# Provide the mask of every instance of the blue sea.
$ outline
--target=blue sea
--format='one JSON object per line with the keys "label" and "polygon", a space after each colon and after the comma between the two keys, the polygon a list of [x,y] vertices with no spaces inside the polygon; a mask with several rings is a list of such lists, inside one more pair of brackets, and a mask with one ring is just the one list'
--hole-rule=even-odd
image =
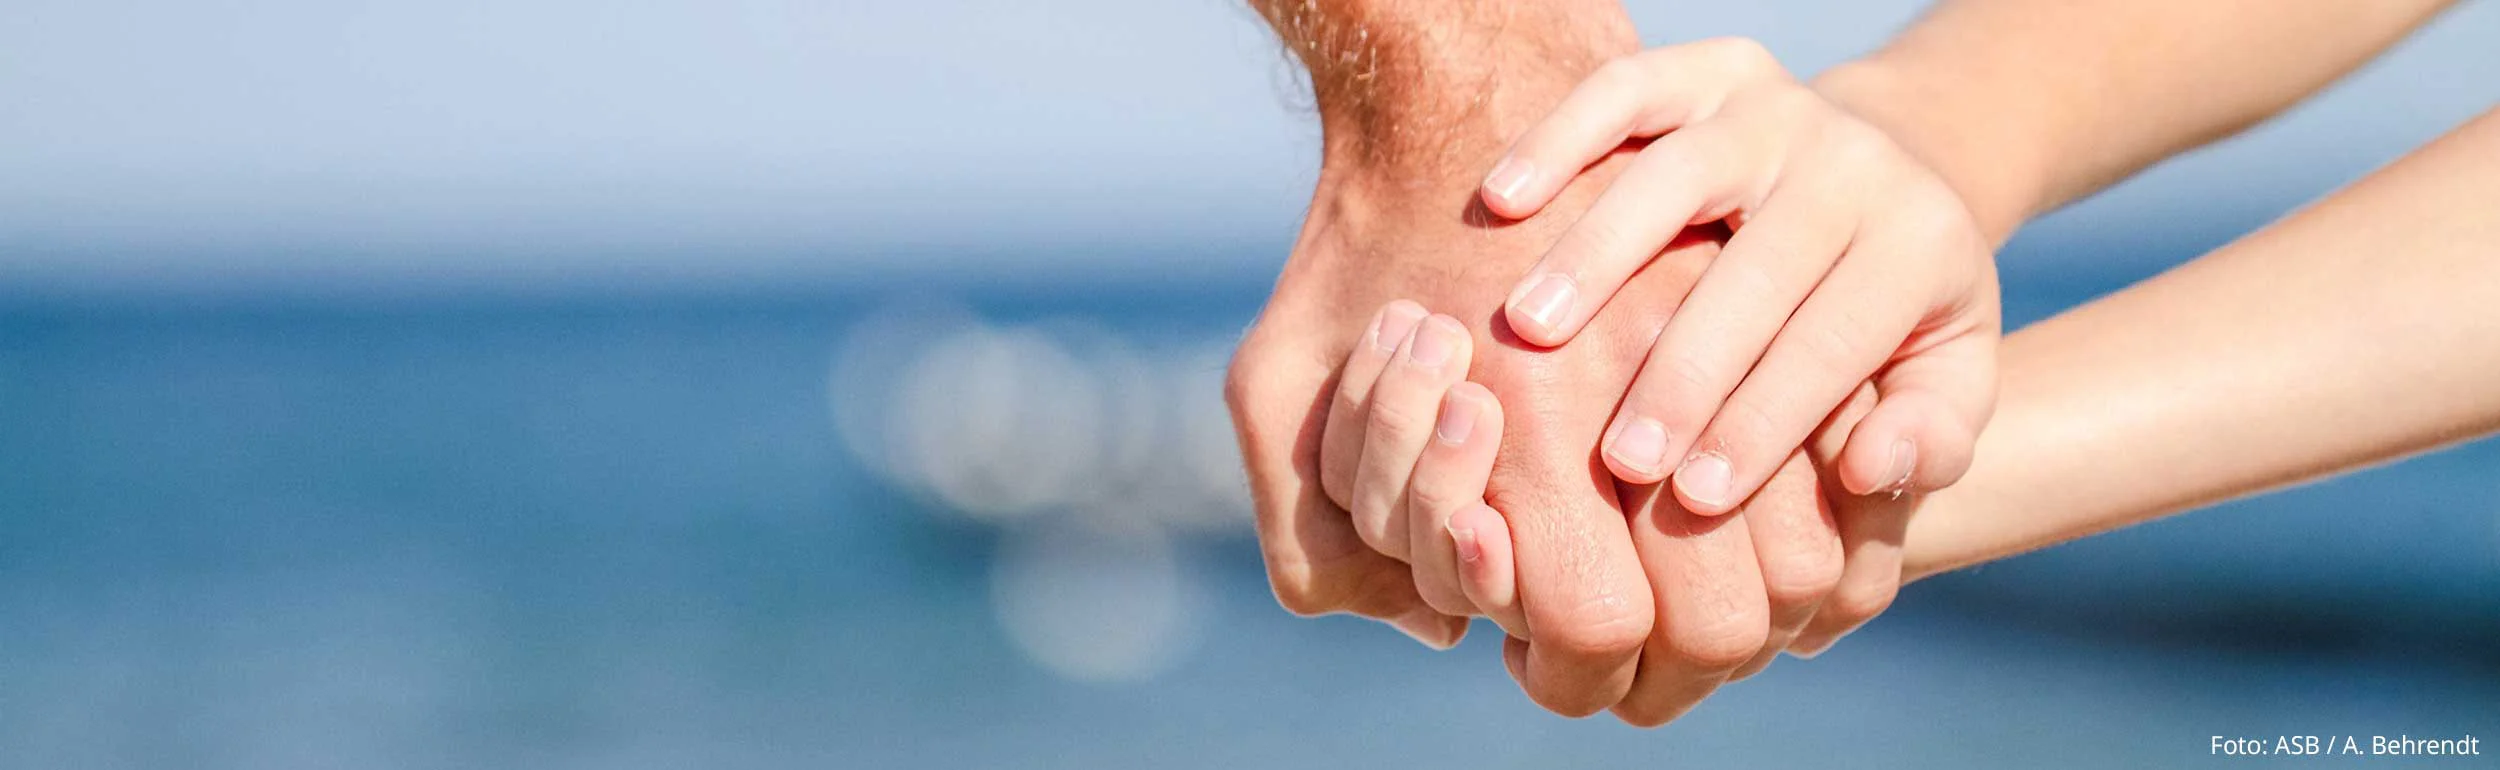
{"label": "blue sea", "polygon": [[[1291,618],[1266,593],[1214,392],[1225,346],[1259,308],[1266,276],[1145,286],[863,281],[759,290],[425,298],[28,299],[0,306],[0,766],[36,768],[923,767],[2088,767],[2264,764],[2210,753],[2212,736],[2500,737],[2500,443],[2478,443],[1913,585],[1895,610],[1817,661],[1786,660],[1659,731],[1543,714],[1507,681],[1492,634],[1435,654],[1363,620]],[[2008,256],[2009,306],[2024,321],[2113,289],[2150,267],[2084,268],[2083,244],[2027,244]],[[2357,763],[2492,768],[2493,759],[2419,757]],[[2203,242],[2180,238],[2153,252],[2190,253]]]}

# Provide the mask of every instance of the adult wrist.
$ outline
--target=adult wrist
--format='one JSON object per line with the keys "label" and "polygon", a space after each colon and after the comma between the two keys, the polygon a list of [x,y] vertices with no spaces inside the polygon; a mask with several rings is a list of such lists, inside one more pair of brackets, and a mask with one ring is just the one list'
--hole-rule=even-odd
{"label": "adult wrist", "polygon": [[1639,40],[1618,0],[1252,0],[1307,70],[1313,98],[1323,130],[1323,167],[1392,176],[1437,175],[1478,176],[1510,140],[1540,118],[1579,81],[1606,61],[1638,50]]}

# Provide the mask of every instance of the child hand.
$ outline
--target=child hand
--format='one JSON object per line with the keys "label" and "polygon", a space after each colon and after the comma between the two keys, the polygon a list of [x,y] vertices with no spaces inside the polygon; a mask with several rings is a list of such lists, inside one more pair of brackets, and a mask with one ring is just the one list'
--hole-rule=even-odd
{"label": "child hand", "polygon": [[1500,403],[1484,386],[1463,381],[1471,363],[1472,337],[1454,317],[1432,314],[1415,302],[1400,300],[1383,307],[1347,358],[1328,414],[1321,477],[1327,495],[1350,514],[1356,529],[1383,554],[1408,562],[1419,596],[1437,611],[1456,617],[1485,614],[1515,637],[1526,639],[1525,617],[1519,605],[1507,521],[1484,502],[1504,426]]}
{"label": "child hand", "polygon": [[1990,245],[1950,186],[1877,130],[1795,80],[1751,40],[1719,40],[1661,48],[1615,61],[1594,74],[1518,141],[1481,186],[1486,207],[1504,217],[1525,218],[1546,205],[1579,170],[1634,140],[1656,137],[1513,290],[1505,318],[1520,339],[1548,346],[1566,343],[1624,283],[1687,226],[1724,220],[1734,235],[1669,321],[1603,438],[1604,462],[1623,481],[1657,484],[1672,474],[1677,496],[1693,512],[1728,513],[1753,494],[1837,406],[1871,376],[1879,404],[1849,435],[1836,471],[1852,494],[1934,490],[1958,480],[1993,405],[2001,314]]}
{"label": "child hand", "polygon": [[[1416,592],[1438,612],[1454,616],[1487,615],[1516,639],[1529,639],[1507,517],[1486,503],[1487,486],[1505,426],[1502,404],[1482,386],[1461,380],[1469,357],[1466,333],[1454,318],[1432,314],[1413,302],[1397,301],[1382,309],[1346,361],[1328,418],[1330,442],[1323,469],[1330,495],[1351,512],[1358,528],[1399,534],[1374,539],[1401,545],[1395,556],[1408,563]],[[1810,657],[1886,610],[1901,585],[1901,538],[1921,496],[1826,496],[1798,510],[1837,529],[1835,545],[1843,561],[1834,582],[1786,581],[1817,586],[1771,602],[1776,609],[1767,614],[1766,647],[1727,675],[1740,680],[1767,668],[1779,650]],[[1820,467],[1841,451],[1843,434],[1873,407],[1875,397],[1863,384],[1805,446],[1807,456]],[[1756,543],[1795,538],[1806,531],[1773,524],[1800,502],[1753,500],[1744,521]],[[1765,551],[1761,565],[1766,576],[1774,571],[1773,555]]]}

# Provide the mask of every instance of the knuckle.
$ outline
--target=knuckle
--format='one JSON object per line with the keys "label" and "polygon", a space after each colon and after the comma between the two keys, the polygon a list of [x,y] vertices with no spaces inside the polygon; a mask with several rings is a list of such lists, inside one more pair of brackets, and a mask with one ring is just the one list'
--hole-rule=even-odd
{"label": "knuckle", "polygon": [[1341,378],[1333,389],[1334,393],[1330,403],[1331,410],[1354,410],[1358,412],[1363,408],[1370,394],[1368,390],[1348,386]]}
{"label": "knuckle", "polygon": [[1683,355],[1669,355],[1660,359],[1655,372],[1644,374],[1637,405],[1643,413],[1652,415],[1662,420],[1670,431],[1691,431],[1709,418],[1707,408],[1709,401],[1725,391],[1707,365],[1691,357]]}
{"label": "knuckle", "polygon": [[1317,601],[1307,592],[1289,592],[1279,587],[1277,593],[1279,605],[1289,613],[1298,617],[1309,618],[1322,616],[1334,612],[1333,607]]}
{"label": "knuckle", "polygon": [[1249,413],[1249,405],[1255,403],[1262,390],[1260,382],[1252,373],[1259,368],[1256,363],[1258,359],[1257,345],[1246,341],[1236,351],[1228,365],[1223,390],[1224,398],[1228,409],[1237,419]]}
{"label": "knuckle", "polygon": [[1608,708],[1605,704],[1591,700],[1592,696],[1585,689],[1567,688],[1557,685],[1529,685],[1524,687],[1531,699],[1540,706],[1557,715],[1570,719],[1579,719],[1591,716]]}
{"label": "knuckle", "polygon": [[1668,393],[1696,393],[1710,387],[1718,381],[1711,368],[1696,358],[1685,355],[1671,355],[1666,358],[1659,374],[1662,380],[1659,384],[1664,387],[1674,389]]}
{"label": "knuckle", "polygon": [[1410,483],[1409,496],[1409,506],[1413,512],[1433,515],[1437,519],[1443,512],[1452,511],[1459,505],[1469,502],[1463,492],[1452,488],[1440,474],[1434,473],[1432,468],[1419,466]]}
{"label": "knuckle", "polygon": [[1841,168],[1868,169],[1881,168],[1892,156],[1896,148],[1879,130],[1855,121],[1847,121],[1826,127],[1822,135],[1830,164]]}
{"label": "knuckle", "polygon": [[1340,608],[1336,592],[1322,589],[1309,570],[1279,564],[1271,558],[1270,579],[1272,590],[1280,606],[1289,613],[1302,617],[1314,617],[1335,612]]}
{"label": "knuckle", "polygon": [[1426,604],[1442,614],[1461,617],[1478,614],[1478,609],[1451,580],[1444,578],[1431,578],[1419,573],[1416,585],[1417,591]]}
{"label": "knuckle", "polygon": [[1752,242],[1750,248],[1756,250],[1747,258],[1732,260],[1722,259],[1710,267],[1712,278],[1724,286],[1729,297],[1748,309],[1758,305],[1767,305],[1796,293],[1786,290],[1786,283],[1770,266],[1774,264],[1799,264],[1807,261],[1794,244],[1779,243],[1786,238],[1776,238]]}
{"label": "knuckle", "polygon": [[[1376,435],[1393,440],[1407,436],[1434,418],[1433,408],[1410,396],[1414,395],[1403,388],[1385,387],[1376,391],[1369,405],[1369,430],[1380,432]],[[1367,441],[1383,440],[1368,437]]]}
{"label": "knuckle", "polygon": [[1617,706],[1612,712],[1618,719],[1628,725],[1643,729],[1651,729],[1660,727],[1672,721],[1677,714],[1676,710],[1644,700],[1636,702],[1628,701]]}
{"label": "knuckle", "polygon": [[[1236,425],[1245,435],[1267,440],[1277,438],[1274,433],[1298,429],[1287,411],[1298,397],[1306,407],[1317,395],[1325,374],[1300,367],[1291,349],[1279,346],[1255,329],[1236,349],[1227,366],[1222,389],[1225,404]],[[1294,392],[1297,388],[1308,389],[1298,395]]]}
{"label": "knuckle", "polygon": [[1640,151],[1639,160],[1645,171],[1660,174],[1663,178],[1694,180],[1715,180],[1721,176],[1713,172],[1716,154],[1703,152],[1696,148],[1693,141],[1679,140],[1674,134],[1665,139],[1652,143]]}
{"label": "knuckle", "polygon": [[1822,613],[1830,615],[1845,627],[1853,628],[1869,621],[1886,611],[1898,596],[1898,582],[1891,580],[1861,580],[1842,583],[1825,602]]}
{"label": "knuckle", "polygon": [[1757,398],[1739,398],[1726,402],[1712,419],[1709,430],[1710,436],[1705,442],[1718,448],[1732,459],[1749,456],[1750,448],[1771,438],[1778,432],[1780,423]]}
{"label": "knuckle", "polygon": [[1345,445],[1333,445],[1324,439],[1319,452],[1319,481],[1323,493],[1336,508],[1343,511],[1353,511],[1360,469],[1359,448],[1351,448]]}
{"label": "knuckle", "polygon": [[1826,632],[1812,630],[1787,645],[1786,652],[1802,659],[1811,659],[1817,657],[1827,650],[1836,642],[1836,638],[1831,636]]}
{"label": "knuckle", "polygon": [[1823,121],[1816,118],[1826,111],[1827,100],[1802,84],[1784,83],[1752,97],[1767,114],[1781,118],[1783,124],[1799,128],[1810,128],[1817,133],[1824,131]]}
{"label": "knuckle", "polygon": [[1403,553],[1403,529],[1395,524],[1395,516],[1388,505],[1372,501],[1369,496],[1359,496],[1350,522],[1359,538],[1375,552],[1395,556]]}
{"label": "knuckle", "polygon": [[1587,79],[1591,88],[1620,101],[1644,89],[1653,63],[1646,53],[1636,53],[1614,57],[1603,64]]}
{"label": "knuckle", "polygon": [[1675,657],[1695,668],[1710,671],[1731,670],[1749,661],[1769,642],[1768,619],[1752,612],[1722,617],[1679,631],[1669,636],[1668,646]]}
{"label": "knuckle", "polygon": [[[1554,266],[1585,284],[1584,266],[1609,260],[1612,256],[1631,252],[1632,236],[1623,223],[1600,217],[1585,217],[1571,228],[1563,243],[1557,245],[1553,260]],[[1674,151],[1653,144],[1650,149],[1644,151],[1644,162],[1649,153],[1670,153]]]}
{"label": "knuckle", "polygon": [[1533,629],[1539,646],[1551,645],[1551,650],[1570,660],[1581,661],[1617,659],[1630,656],[1644,644],[1651,631],[1653,617],[1638,603],[1620,602],[1600,599],[1586,602],[1547,625]]}
{"label": "knuckle", "polygon": [[1966,208],[1962,206],[1949,190],[1936,190],[1935,194],[1927,196],[1922,204],[1905,206],[1908,210],[1900,215],[1900,220],[1914,242],[1934,245],[1955,252],[1964,252],[1975,248],[1984,238],[1978,234],[1976,226]]}
{"label": "knuckle", "polygon": [[1729,675],[1729,682],[1739,682],[1747,680],[1764,672],[1776,661],[1779,651],[1786,646],[1786,640],[1775,638],[1745,664]]}
{"label": "knuckle", "polygon": [[1354,471],[1346,467],[1347,463],[1332,463],[1329,458],[1323,457],[1323,465],[1320,480],[1323,493],[1333,505],[1342,510],[1352,511],[1354,502]]}
{"label": "knuckle", "polygon": [[1772,606],[1790,608],[1811,605],[1832,594],[1840,584],[1844,568],[1844,561],[1837,547],[1827,548],[1816,547],[1763,560],[1765,587]]}
{"label": "knuckle", "polygon": [[1843,309],[1828,323],[1819,323],[1806,330],[1798,341],[1809,362],[1828,373],[1854,375],[1860,360],[1868,357],[1875,344],[1868,337],[1873,325],[1858,312]]}
{"label": "knuckle", "polygon": [[1738,36],[1731,36],[1710,39],[1702,42],[1719,62],[1734,72],[1743,75],[1760,75],[1778,71],[1779,65],[1776,57],[1766,45],[1753,38]]}

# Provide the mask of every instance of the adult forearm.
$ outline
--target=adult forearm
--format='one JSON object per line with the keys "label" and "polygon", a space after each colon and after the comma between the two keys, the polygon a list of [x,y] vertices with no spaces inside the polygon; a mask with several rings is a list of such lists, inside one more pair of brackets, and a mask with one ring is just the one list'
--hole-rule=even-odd
{"label": "adult forearm", "polygon": [[1477,178],[1485,169],[1475,168],[1552,105],[1569,87],[1606,60],[1638,49],[1638,38],[1618,0],[1250,0],[1308,72],[1323,131],[1325,162],[1331,166],[1358,164],[1452,173],[1454,178]]}
{"label": "adult forearm", "polygon": [[2314,478],[2500,430],[2500,208],[2500,111],[2495,111],[2300,213],[2181,268],[2017,333],[2005,342],[2001,406],[1963,483],[1931,498],[1909,532],[1907,571],[1914,577],[2012,554],[2217,501]]}
{"label": "adult forearm", "polygon": [[1948,0],[1880,51],[1827,73],[1817,85],[1888,131],[1954,182],[1989,231],[2001,239],[2028,218],[2089,194],[2167,157],[2227,136],[2280,112],[2367,61],[2455,2],[2445,0]]}

